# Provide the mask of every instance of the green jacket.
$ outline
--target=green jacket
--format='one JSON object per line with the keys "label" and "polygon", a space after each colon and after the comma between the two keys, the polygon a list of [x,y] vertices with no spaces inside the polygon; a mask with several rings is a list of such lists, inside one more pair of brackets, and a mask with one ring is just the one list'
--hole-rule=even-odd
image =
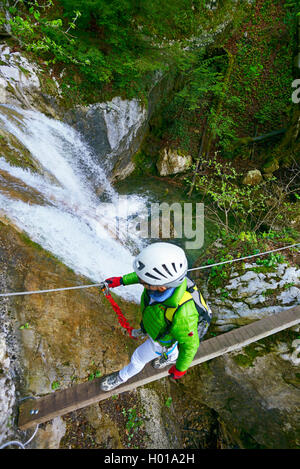
{"label": "green jacket", "polygon": [[[161,345],[170,348],[177,340],[179,349],[179,355],[176,362],[176,368],[180,371],[186,371],[190,365],[196,353],[199,346],[199,340],[197,328],[198,322],[198,313],[194,302],[190,301],[182,305],[175,314],[170,327],[166,330],[168,326],[165,316],[166,307],[176,307],[183,296],[186,289],[186,278],[181,285],[177,287],[171,297],[167,298],[164,302],[149,304],[149,297],[146,288],[141,295],[141,306],[142,320],[141,325],[144,330],[153,340],[157,340]],[[122,276],[124,286],[127,285],[139,283],[139,279],[136,272]]]}

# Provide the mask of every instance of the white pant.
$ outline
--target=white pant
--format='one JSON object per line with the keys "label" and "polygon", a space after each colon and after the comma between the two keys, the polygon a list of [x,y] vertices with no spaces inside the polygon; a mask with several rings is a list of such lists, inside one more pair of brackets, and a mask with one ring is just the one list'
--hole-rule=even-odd
{"label": "white pant", "polygon": [[[146,341],[135,350],[132,356],[129,364],[119,371],[119,375],[121,379],[125,382],[133,376],[140,372],[148,362],[149,362],[161,355],[166,349],[149,337]],[[176,361],[179,353],[177,345],[174,348],[174,344],[170,349],[170,353],[168,353],[168,357],[172,360]]]}

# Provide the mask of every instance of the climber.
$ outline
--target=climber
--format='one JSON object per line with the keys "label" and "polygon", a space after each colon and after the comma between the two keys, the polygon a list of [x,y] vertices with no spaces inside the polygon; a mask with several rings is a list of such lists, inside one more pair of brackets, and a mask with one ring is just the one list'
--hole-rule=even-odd
{"label": "climber", "polygon": [[100,386],[103,391],[109,391],[120,385],[141,371],[148,362],[152,361],[152,366],[157,369],[172,365],[168,371],[171,377],[176,380],[184,376],[192,361],[199,346],[199,339],[198,328],[201,324],[201,339],[206,332],[211,318],[207,315],[199,319],[198,309],[187,287],[187,283],[192,281],[186,277],[188,266],[187,260],[184,250],[174,244],[162,242],[156,242],[143,249],[133,262],[134,272],[127,274],[122,277],[112,277],[105,280],[110,288],[140,283],[144,286],[141,301],[142,320],[139,329],[133,329],[132,336],[136,338],[147,338],[147,340],[134,351],[129,364],[122,369],[107,376],[102,380]]}

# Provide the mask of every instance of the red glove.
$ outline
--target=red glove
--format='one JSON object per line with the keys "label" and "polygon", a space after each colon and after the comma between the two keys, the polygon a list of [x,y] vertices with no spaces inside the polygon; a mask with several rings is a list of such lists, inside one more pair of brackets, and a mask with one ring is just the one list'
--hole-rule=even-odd
{"label": "red glove", "polygon": [[114,288],[119,286],[122,285],[123,285],[122,277],[112,277],[105,280],[110,288]]}
{"label": "red glove", "polygon": [[175,365],[174,365],[168,370],[168,374],[169,373],[171,378],[175,379],[179,379],[185,374],[187,370],[182,372],[176,369]]}

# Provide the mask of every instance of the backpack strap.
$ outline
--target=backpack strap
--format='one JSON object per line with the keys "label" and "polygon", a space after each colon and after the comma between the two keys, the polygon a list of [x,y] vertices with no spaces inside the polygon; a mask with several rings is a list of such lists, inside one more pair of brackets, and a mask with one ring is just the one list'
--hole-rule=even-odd
{"label": "backpack strap", "polygon": [[184,293],[177,306],[172,308],[173,307],[167,307],[165,313],[165,318],[167,326],[163,332],[157,336],[155,340],[159,340],[170,331],[175,313],[179,310],[179,308],[188,302],[193,301],[195,305],[199,315],[198,323],[203,318],[209,325],[211,321],[211,317],[208,313],[208,308],[206,303],[201,293],[198,289],[196,285],[193,281],[189,281],[189,285]]}
{"label": "backpack strap", "polygon": [[186,290],[184,293],[177,306],[173,308],[171,307],[167,307],[165,314],[165,318],[168,319],[166,320],[172,322],[175,312],[184,304],[192,300],[193,300],[192,296],[190,292]]}
{"label": "backpack strap", "polygon": [[186,290],[184,294],[176,307],[167,307],[165,313],[165,318],[167,325],[167,326],[163,332],[157,336],[155,340],[159,340],[164,336],[169,333],[170,330],[172,325],[173,318],[175,314],[181,306],[182,306],[188,302],[193,300],[191,293]]}
{"label": "backpack strap", "polygon": [[199,321],[202,317],[209,325],[211,321],[211,317],[209,314],[209,309],[201,293],[198,289],[194,281],[188,278],[188,286],[187,290],[191,293],[193,299],[199,315]]}

